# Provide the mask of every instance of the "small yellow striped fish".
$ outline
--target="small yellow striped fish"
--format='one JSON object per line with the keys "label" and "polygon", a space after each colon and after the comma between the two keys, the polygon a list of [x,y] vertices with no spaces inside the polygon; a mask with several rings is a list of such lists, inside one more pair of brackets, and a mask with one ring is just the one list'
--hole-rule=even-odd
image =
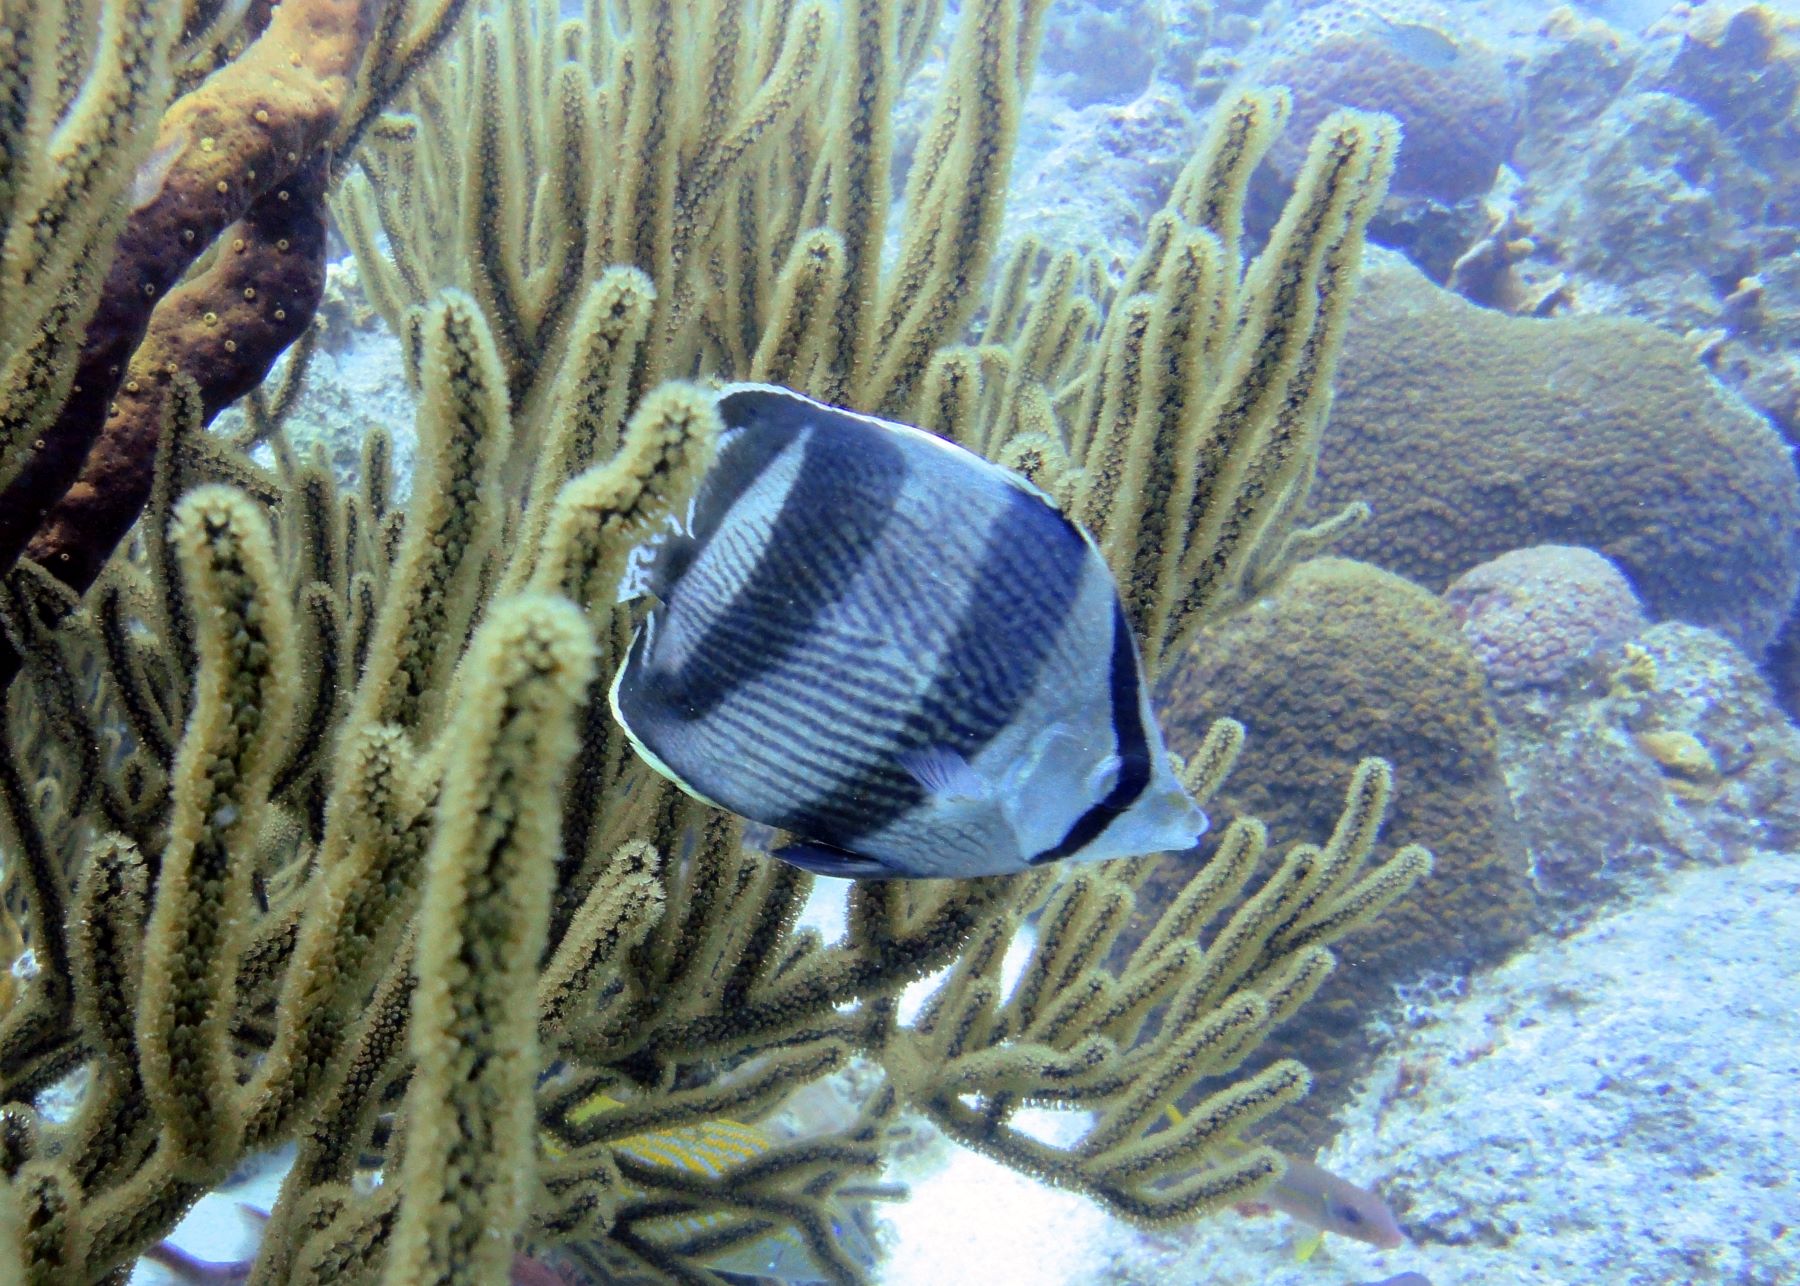
{"label": "small yellow striped fish", "polygon": [[[703,1123],[648,1132],[612,1142],[613,1150],[642,1164],[711,1178],[774,1149],[776,1140],[756,1126],[729,1119],[715,1119]],[[825,1279],[803,1239],[791,1227],[774,1230],[706,1257],[709,1268],[797,1284]],[[661,1246],[674,1246],[727,1225],[734,1217],[722,1214],[672,1216],[643,1223],[637,1229],[649,1240]],[[834,1219],[834,1230],[851,1257],[873,1264],[875,1253],[856,1225],[847,1215]],[[624,1106],[618,1099],[599,1092],[572,1109],[567,1118],[572,1125],[584,1124],[602,1113]],[[544,1143],[549,1155],[560,1155],[564,1150],[546,1136]]]}

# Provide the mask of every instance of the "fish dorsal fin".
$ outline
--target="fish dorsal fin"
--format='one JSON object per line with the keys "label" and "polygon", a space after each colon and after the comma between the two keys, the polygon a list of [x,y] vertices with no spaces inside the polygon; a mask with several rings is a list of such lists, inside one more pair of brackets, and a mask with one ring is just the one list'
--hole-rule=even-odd
{"label": "fish dorsal fin", "polygon": [[1030,479],[930,430],[854,410],[821,403],[805,395],[777,385],[748,383],[726,385],[717,393],[718,403],[728,426],[746,417],[755,417],[759,423],[782,423],[792,418],[796,429],[803,427],[808,419],[822,414],[843,422],[859,422],[871,430],[966,457],[966,462],[1015,489],[1028,494],[1060,515],[1063,511],[1057,501]]}

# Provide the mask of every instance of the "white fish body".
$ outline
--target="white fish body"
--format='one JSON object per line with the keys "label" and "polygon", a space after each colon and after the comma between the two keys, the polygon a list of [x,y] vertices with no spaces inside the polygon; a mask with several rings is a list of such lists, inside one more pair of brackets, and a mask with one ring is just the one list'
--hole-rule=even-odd
{"label": "white fish body", "polygon": [[696,796],[793,834],[800,841],[776,854],[817,873],[845,876],[966,877],[1019,871],[1056,859],[1096,860],[1191,847],[1207,821],[1173,776],[1150,706],[1140,661],[1111,576],[1093,541],[1025,480],[923,430],[833,408],[772,385],[731,385],[718,395],[727,434],[696,499],[687,531],[662,539],[646,575],[660,601],[645,621],[612,685],[612,710],[646,761]]}

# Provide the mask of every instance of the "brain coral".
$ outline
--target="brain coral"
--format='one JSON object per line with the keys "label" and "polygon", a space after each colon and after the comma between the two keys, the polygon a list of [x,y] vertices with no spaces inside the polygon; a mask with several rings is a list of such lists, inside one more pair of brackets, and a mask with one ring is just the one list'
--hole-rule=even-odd
{"label": "brain coral", "polygon": [[[1384,755],[1395,767],[1395,795],[1382,843],[1425,842],[1438,859],[1431,879],[1339,950],[1340,967],[1314,1001],[1262,1052],[1262,1057],[1297,1056],[1315,1073],[1315,1092],[1287,1127],[1289,1144],[1320,1142],[1326,1117],[1370,1056],[1362,1024],[1392,1003],[1394,986],[1434,974],[1456,974],[1501,957],[1523,938],[1532,908],[1525,867],[1506,835],[1496,722],[1485,701],[1482,675],[1450,612],[1436,597],[1399,577],[1348,559],[1317,559],[1298,568],[1277,592],[1202,636],[1162,685],[1163,722],[1176,751],[1191,751],[1214,717],[1231,716],[1245,723],[1245,751],[1213,806],[1222,817],[1250,813],[1267,823],[1273,848],[1326,838],[1336,820],[1353,768],[1362,754]],[[1149,912],[1180,887],[1179,859],[1169,859],[1141,887],[1138,905]]]}
{"label": "brain coral", "polygon": [[1631,585],[1618,568],[1594,551],[1573,546],[1545,545],[1507,552],[1470,570],[1449,585],[1444,597],[1496,693],[1510,693],[1522,688],[1554,688],[1562,685],[1588,656],[1637,632],[1648,623]]}
{"label": "brain coral", "polygon": [[1586,546],[1607,556],[1629,576],[1650,614],[1716,628],[1759,656],[1786,616],[1800,582],[1800,484],[1789,451],[1766,421],[1711,379],[1680,340],[1640,322],[1599,316],[1528,320],[1483,310],[1435,286],[1394,255],[1371,256],[1353,311],[1319,463],[1314,503],[1328,512],[1355,498],[1372,505],[1374,517],[1340,544],[1341,552],[1385,566],[1437,591],[1465,570],[1509,550],[1546,542]]}
{"label": "brain coral", "polygon": [[1487,191],[1516,138],[1516,110],[1500,62],[1484,47],[1465,36],[1447,10],[1423,0],[1329,0],[1289,19],[1266,48],[1249,56],[1253,74],[1261,83],[1289,85],[1294,95],[1294,114],[1274,160],[1291,175],[1316,127],[1333,109],[1351,107],[1388,112],[1403,123],[1403,140],[1392,188],[1395,193],[1455,201]]}

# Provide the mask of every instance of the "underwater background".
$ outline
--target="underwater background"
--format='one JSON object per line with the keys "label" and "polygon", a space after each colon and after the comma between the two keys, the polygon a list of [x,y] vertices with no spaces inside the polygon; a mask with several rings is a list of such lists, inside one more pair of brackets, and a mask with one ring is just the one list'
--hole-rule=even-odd
{"label": "underwater background", "polygon": [[[1254,1200],[1151,1229],[952,1142],[916,1114],[888,1126],[883,1192],[844,1208],[846,1242],[872,1282],[1009,1284],[1255,1283],[1259,1286],[1790,1283],[1800,1275],[1800,579],[1800,3],[1639,0],[1053,0],[1020,126],[994,264],[1032,239],[1124,278],[1218,106],[1246,87],[1286,86],[1293,108],[1247,189],[1245,251],[1265,245],[1306,163],[1308,138],[1340,108],[1390,114],[1402,131],[1391,183],[1372,217],[1300,520],[1323,523],[1360,502],[1368,516],[1188,642],[1156,683],[1155,707],[1172,751],[1196,757],[1218,719],[1242,722],[1244,748],[1207,812],[1262,818],[1273,850],[1331,834],[1360,761],[1380,755],[1394,770],[1383,844],[1418,841],[1436,857],[1431,875],[1333,948],[1339,968],[1248,1060],[1250,1073],[1296,1057],[1312,1071],[1312,1093],[1259,1125],[1253,1137],[1361,1187],[1393,1213],[1406,1242],[1378,1248]],[[390,432],[395,497],[407,498],[416,462],[417,356],[383,319],[384,289],[336,226],[305,357],[276,363],[285,451],[322,458],[347,489],[363,475],[366,429]],[[262,1228],[292,1151],[244,1165],[129,1276],[134,1283],[238,1280]],[[744,1136],[676,1139],[660,1162],[706,1175],[779,1139],[852,1126],[878,1080],[855,1065],[802,1092]],[[897,176],[924,141],[961,7],[952,2],[892,110]],[[795,1239],[776,1236],[709,1263],[730,1282],[825,1280]],[[1162,857],[1135,889],[1138,935],[1179,897],[1196,857]],[[1075,1145],[1093,1118],[1024,1108],[1017,1121],[1053,1145]],[[821,881],[802,919],[831,941],[845,931],[844,890]],[[516,1283],[614,1280],[549,1255],[513,1270]],[[211,431],[248,441],[267,405],[226,410]],[[80,1080],[47,1091],[46,1121],[78,1109]],[[1014,974],[1037,940],[1028,923],[1010,945]],[[883,248],[890,268],[904,256],[897,211]],[[916,1016],[931,985],[915,982],[899,1009]],[[1174,1121],[1210,1088],[1205,1083],[1168,1110]]]}
{"label": "underwater background", "polygon": [[[1172,745],[1185,750],[1208,719],[1229,710],[1250,734],[1222,797],[1297,835],[1331,814],[1349,743],[1392,758],[1399,787],[1389,832],[1432,836],[1438,868],[1409,899],[1340,950],[1346,966],[1276,1042],[1315,1070],[1315,1093],[1272,1131],[1387,1198],[1411,1244],[1381,1252],[1332,1235],[1306,1260],[1307,1231],[1277,1215],[1219,1216],[1191,1230],[1140,1234],[1060,1194],[1038,1194],[1007,1240],[961,1241],[944,1227],[967,1202],[926,1186],[897,1220],[926,1244],[896,1252],[921,1280],[958,1280],[962,1254],[986,1253],[977,1281],[1368,1283],[1415,1271],[1433,1283],[1777,1283],[1800,1279],[1790,1152],[1800,1128],[1793,1090],[1799,1068],[1800,619],[1793,613],[1800,526],[1792,448],[1800,439],[1800,6],[1744,3],[1277,2],[1060,6],[1048,39],[1008,226],[1124,252],[1179,162],[1195,110],[1242,76],[1294,90],[1288,138],[1340,105],[1394,113],[1405,131],[1390,196],[1374,220],[1319,462],[1314,505],[1366,499],[1374,516],[1244,614],[1213,630],[1160,692]],[[1299,153],[1278,145],[1261,178],[1272,192]]]}
{"label": "underwater background", "polygon": [[[1371,234],[1323,444],[1314,504],[1366,499],[1375,517],[1211,639],[1159,695],[1172,746],[1190,751],[1213,716],[1242,719],[1250,736],[1224,797],[1294,838],[1328,827],[1358,754],[1391,757],[1399,784],[1387,831],[1431,842],[1440,865],[1426,885],[1339,951],[1345,967],[1280,1044],[1315,1072],[1315,1092],[1279,1133],[1389,1201],[1412,1244],[1382,1252],[1333,1235],[1302,1263],[1309,1229],[1272,1211],[1225,1212],[1191,1227],[1149,1233],[943,1142],[893,1166],[912,1198],[876,1208],[888,1229],[876,1280],[897,1283],[1344,1283],[1418,1270],[1433,1283],[1777,1283],[1800,1279],[1800,1196],[1790,1162],[1800,1144],[1800,733],[1799,502],[1791,446],[1800,439],[1800,9],[1791,4],[1607,2],[1055,0],[1021,133],[1005,232],[1129,261],[1221,93],[1242,80],[1294,90],[1293,141],[1339,106],[1392,112],[1404,129],[1397,174]],[[320,344],[289,433],[315,431],[353,464],[356,419],[410,423],[397,349],[375,328],[349,256],[333,264]],[[1259,177],[1265,230],[1301,153],[1282,143]],[[923,88],[899,103],[902,135],[922,126]]]}

